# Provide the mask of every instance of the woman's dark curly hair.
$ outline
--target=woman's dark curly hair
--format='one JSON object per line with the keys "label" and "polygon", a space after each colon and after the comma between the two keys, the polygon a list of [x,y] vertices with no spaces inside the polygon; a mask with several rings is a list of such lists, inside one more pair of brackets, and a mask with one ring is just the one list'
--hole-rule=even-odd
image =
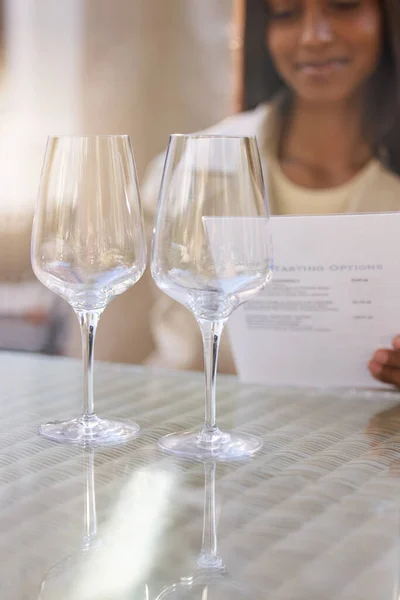
{"label": "woman's dark curly hair", "polygon": [[[384,160],[388,168],[400,176],[400,0],[380,0],[383,17],[383,50],[378,66],[367,85],[365,101],[365,132],[375,155]],[[269,101],[281,94],[290,97],[290,92],[275,67],[265,42],[265,33],[268,26],[268,13],[266,0],[247,0],[246,5],[245,43],[244,58],[244,85],[243,110],[254,108],[259,103]]]}

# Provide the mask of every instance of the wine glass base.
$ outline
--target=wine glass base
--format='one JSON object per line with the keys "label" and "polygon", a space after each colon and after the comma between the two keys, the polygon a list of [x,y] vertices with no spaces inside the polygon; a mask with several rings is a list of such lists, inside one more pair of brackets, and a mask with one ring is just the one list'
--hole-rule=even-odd
{"label": "wine glass base", "polygon": [[119,445],[127,442],[137,436],[140,428],[135,422],[127,421],[101,419],[95,416],[88,418],[82,417],[68,421],[57,421],[44,424],[40,426],[38,431],[39,435],[53,442],[87,447],[95,447]]}
{"label": "wine glass base", "polygon": [[246,433],[229,431],[227,432],[221,432],[210,441],[205,441],[202,433],[198,432],[173,433],[162,437],[158,440],[158,444],[162,450],[168,453],[188,458],[205,461],[210,459],[223,461],[236,460],[248,457],[252,455],[262,447],[263,443],[262,439],[256,436]]}

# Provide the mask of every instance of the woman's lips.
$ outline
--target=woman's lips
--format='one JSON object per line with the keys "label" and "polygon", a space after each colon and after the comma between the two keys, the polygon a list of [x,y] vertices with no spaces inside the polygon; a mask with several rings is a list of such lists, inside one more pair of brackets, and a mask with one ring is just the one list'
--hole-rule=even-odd
{"label": "woman's lips", "polygon": [[306,75],[317,77],[325,77],[336,72],[341,70],[348,64],[348,60],[344,59],[334,59],[330,60],[310,62],[304,62],[296,64],[296,70]]}

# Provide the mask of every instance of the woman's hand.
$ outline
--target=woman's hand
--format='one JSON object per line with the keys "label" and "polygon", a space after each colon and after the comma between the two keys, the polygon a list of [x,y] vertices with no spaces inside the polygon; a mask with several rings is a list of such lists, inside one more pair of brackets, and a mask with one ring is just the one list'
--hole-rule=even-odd
{"label": "woman's hand", "polygon": [[394,385],[395,386],[400,387],[400,335],[395,337],[392,343],[392,348],[388,349],[380,349],[375,352],[368,366],[371,374],[376,379],[382,382]]}

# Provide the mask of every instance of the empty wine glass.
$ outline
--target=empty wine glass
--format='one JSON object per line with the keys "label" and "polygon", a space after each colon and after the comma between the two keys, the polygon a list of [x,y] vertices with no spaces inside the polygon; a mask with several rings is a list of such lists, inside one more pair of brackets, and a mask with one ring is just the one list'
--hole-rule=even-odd
{"label": "empty wine glass", "polygon": [[40,589],[38,600],[52,600],[56,598],[59,600],[68,600],[74,596],[71,590],[75,581],[80,574],[83,568],[84,561],[90,553],[96,552],[102,543],[98,540],[97,525],[96,499],[95,488],[95,470],[94,451],[91,447],[83,450],[84,474],[84,533],[80,547],[76,552],[59,561],[44,575],[40,585]]}
{"label": "empty wine glass", "polygon": [[163,176],[153,238],[151,268],[153,278],[160,289],[192,311],[200,327],[203,336],[206,387],[205,424],[202,432],[172,433],[160,439],[158,444],[167,452],[198,459],[236,459],[251,455],[262,446],[261,438],[244,433],[222,432],[216,425],[215,389],[219,343],[223,328],[232,311],[262,290],[270,279],[272,262],[268,209],[256,138],[197,135],[173,135],[170,139]]}
{"label": "empty wine glass", "polygon": [[81,326],[84,370],[83,416],[69,421],[48,423],[38,428],[41,435],[54,441],[72,444],[98,446],[122,443],[135,436],[139,428],[136,423],[101,419],[95,415],[93,401],[93,354],[96,329],[100,317],[109,302],[135,284],[144,273],[146,262],[146,246],[142,223],[139,193],[133,155],[128,135],[50,137],[47,144],[32,234],[32,266],[37,277],[44,285],[67,301],[77,314]]}
{"label": "empty wine glass", "polygon": [[168,585],[161,590],[155,600],[201,600],[205,598],[212,600],[244,600],[248,598],[261,598],[259,591],[253,586],[244,581],[239,581],[230,575],[226,568],[223,560],[218,551],[218,545],[216,511],[216,466],[215,462],[209,461],[204,463],[204,499],[202,541],[201,551],[197,558],[197,567],[194,573],[180,578],[179,582]]}

